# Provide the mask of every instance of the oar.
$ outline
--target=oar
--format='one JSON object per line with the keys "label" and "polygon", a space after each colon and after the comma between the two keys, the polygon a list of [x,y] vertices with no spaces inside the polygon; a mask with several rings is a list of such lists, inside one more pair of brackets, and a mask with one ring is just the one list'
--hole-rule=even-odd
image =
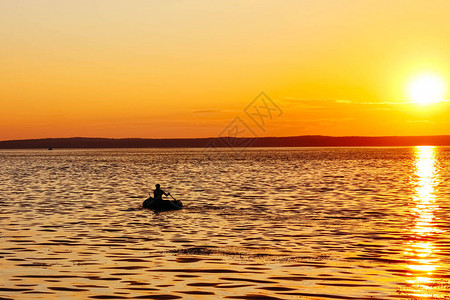
{"label": "oar", "polygon": [[170,194],[169,194],[171,197],[175,202],[178,207],[178,209],[182,207],[183,205],[181,201],[177,200]]}

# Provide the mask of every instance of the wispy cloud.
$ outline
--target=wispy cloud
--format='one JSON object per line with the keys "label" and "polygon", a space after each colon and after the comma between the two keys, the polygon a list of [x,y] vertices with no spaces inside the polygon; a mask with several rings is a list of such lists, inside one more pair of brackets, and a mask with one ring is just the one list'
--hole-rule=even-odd
{"label": "wispy cloud", "polygon": [[197,110],[193,110],[192,113],[197,114],[205,114],[218,113],[223,112],[223,110],[217,109],[199,109]]}
{"label": "wispy cloud", "polygon": [[435,121],[425,120],[409,120],[406,122],[411,123],[425,123],[432,124],[436,124],[436,122]]}
{"label": "wispy cloud", "polygon": [[319,110],[342,109],[355,111],[362,110],[397,110],[403,105],[408,103],[404,102],[376,102],[354,101],[346,99],[307,99],[289,98],[285,98],[281,100],[291,106],[301,107],[302,110]]}
{"label": "wispy cloud", "polygon": [[[395,102],[389,101],[373,102],[357,101],[345,99],[309,99],[295,98],[287,97],[282,99],[282,101],[287,103],[306,104],[311,104],[326,103],[330,104],[332,103],[343,104],[364,105],[400,105],[409,104],[409,102]],[[448,101],[446,100],[441,100],[444,101]]]}
{"label": "wispy cloud", "polygon": [[[282,102],[289,103],[304,104],[333,103],[344,104],[365,105],[408,105],[412,103],[409,101],[358,101],[346,99],[317,99],[297,98],[288,97],[281,99]],[[437,102],[450,102],[450,99],[442,99]]]}

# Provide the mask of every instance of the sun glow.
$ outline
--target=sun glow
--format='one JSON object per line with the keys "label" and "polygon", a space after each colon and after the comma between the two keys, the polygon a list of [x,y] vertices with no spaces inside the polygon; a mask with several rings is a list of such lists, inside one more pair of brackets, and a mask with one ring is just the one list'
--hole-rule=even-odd
{"label": "sun glow", "polygon": [[427,105],[435,103],[443,100],[445,92],[445,85],[444,80],[440,77],[434,74],[422,74],[412,79],[408,87],[408,92],[411,100],[418,104]]}

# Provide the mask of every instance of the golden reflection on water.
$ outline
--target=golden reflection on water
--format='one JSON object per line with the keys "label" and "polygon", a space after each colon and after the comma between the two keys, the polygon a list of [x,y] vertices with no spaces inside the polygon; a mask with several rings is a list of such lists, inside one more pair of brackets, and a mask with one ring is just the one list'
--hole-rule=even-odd
{"label": "golden reflection on water", "polygon": [[436,160],[436,148],[432,146],[420,146],[415,148],[415,191],[413,198],[415,206],[412,210],[414,221],[413,227],[410,229],[411,237],[405,246],[405,255],[408,261],[408,267],[409,271],[407,275],[411,277],[407,282],[411,288],[408,294],[418,297],[433,297],[437,296],[431,287],[433,275],[439,267],[439,260],[437,256],[437,250],[433,242],[434,236],[440,232],[440,229],[436,227],[436,213],[439,208],[436,202],[435,188],[437,184],[439,175]]}

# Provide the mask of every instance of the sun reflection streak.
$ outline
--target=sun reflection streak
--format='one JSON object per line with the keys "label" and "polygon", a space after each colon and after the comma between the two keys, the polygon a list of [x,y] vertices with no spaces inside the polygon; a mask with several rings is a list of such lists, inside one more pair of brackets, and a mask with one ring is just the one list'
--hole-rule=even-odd
{"label": "sun reflection streak", "polygon": [[439,177],[435,156],[436,149],[432,146],[421,146],[415,148],[415,172],[416,182],[415,192],[413,199],[415,206],[412,210],[414,221],[414,225],[410,230],[411,236],[405,247],[404,253],[407,259],[410,279],[406,281],[412,287],[408,294],[419,297],[435,297],[436,295],[430,290],[432,285],[434,272],[439,268],[440,264],[433,237],[441,231],[436,225],[436,213],[439,208],[436,202],[435,188]]}

